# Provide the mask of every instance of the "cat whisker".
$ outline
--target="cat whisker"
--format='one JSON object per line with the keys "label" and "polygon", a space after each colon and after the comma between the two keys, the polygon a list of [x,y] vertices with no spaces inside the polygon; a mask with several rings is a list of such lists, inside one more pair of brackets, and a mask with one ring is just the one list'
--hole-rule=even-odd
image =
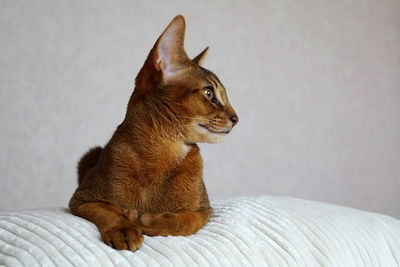
{"label": "cat whisker", "polygon": [[197,119],[192,122],[194,123],[198,122],[203,123],[211,123],[211,121],[210,120],[202,119]]}
{"label": "cat whisker", "polygon": [[209,121],[211,120],[205,119],[198,119],[191,117],[180,116],[176,116],[177,118],[188,119],[192,119],[196,121]]}
{"label": "cat whisker", "polygon": [[178,114],[176,117],[180,118],[193,119],[193,117],[182,116],[178,116]]}

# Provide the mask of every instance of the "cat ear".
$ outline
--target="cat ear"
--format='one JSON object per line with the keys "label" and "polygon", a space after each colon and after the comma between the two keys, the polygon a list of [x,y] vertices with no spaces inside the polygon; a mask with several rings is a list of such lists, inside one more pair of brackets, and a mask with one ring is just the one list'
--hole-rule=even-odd
{"label": "cat ear", "polygon": [[187,67],[190,61],[184,49],[185,21],[183,16],[177,15],[172,21],[164,31],[159,38],[156,43],[154,49],[154,65],[157,71],[162,71],[164,79],[174,75],[178,73],[186,67]]}
{"label": "cat ear", "polygon": [[201,63],[203,60],[208,51],[209,47],[206,47],[199,55],[192,59],[193,62],[198,65],[201,65]]}

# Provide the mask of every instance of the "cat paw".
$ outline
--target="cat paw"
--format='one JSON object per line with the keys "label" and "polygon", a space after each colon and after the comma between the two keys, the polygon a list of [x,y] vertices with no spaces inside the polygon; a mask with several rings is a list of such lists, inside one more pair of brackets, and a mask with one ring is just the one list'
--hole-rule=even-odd
{"label": "cat paw", "polygon": [[138,224],[138,218],[142,215],[140,214],[144,214],[140,211],[136,210],[131,210],[127,209],[125,210],[124,211],[124,215],[126,219],[135,224]]}
{"label": "cat paw", "polygon": [[166,212],[164,213],[155,214],[149,213],[144,213],[137,217],[137,219],[141,227],[143,234],[151,236],[156,236],[160,235],[163,236],[167,236],[171,233],[171,229],[174,225],[174,219],[175,213]]}
{"label": "cat paw", "polygon": [[141,229],[139,227],[132,225],[120,225],[122,226],[117,226],[110,229],[106,231],[102,234],[102,238],[105,243],[110,246],[118,250],[127,250],[134,251],[140,247],[144,239]]}

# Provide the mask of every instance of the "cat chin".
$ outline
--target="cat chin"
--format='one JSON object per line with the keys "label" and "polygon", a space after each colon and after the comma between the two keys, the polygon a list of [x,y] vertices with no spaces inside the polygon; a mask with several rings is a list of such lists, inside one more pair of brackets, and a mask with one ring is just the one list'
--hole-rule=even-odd
{"label": "cat chin", "polygon": [[197,129],[202,137],[201,140],[202,138],[201,142],[205,143],[209,143],[212,144],[221,142],[225,140],[229,132],[212,132],[202,126],[198,126]]}
{"label": "cat chin", "polygon": [[205,143],[209,143],[212,144],[221,142],[225,140],[227,136],[227,134],[209,134],[206,139]]}

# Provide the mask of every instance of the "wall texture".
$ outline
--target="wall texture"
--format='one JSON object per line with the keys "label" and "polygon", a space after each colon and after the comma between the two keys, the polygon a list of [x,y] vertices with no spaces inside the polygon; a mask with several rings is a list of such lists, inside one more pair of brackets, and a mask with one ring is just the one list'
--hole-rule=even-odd
{"label": "wall texture", "polygon": [[216,145],[201,145],[205,164],[205,180],[211,199],[240,195],[287,195],[340,204],[388,214],[400,218],[400,94],[400,2],[396,0],[368,1],[364,0],[244,1],[133,1],[22,1],[2,0],[0,6],[0,211],[45,206],[65,206],[77,184],[75,167],[79,158],[89,147],[105,143],[123,118],[128,99],[133,89],[135,76],[156,39],[174,16],[181,13],[187,20],[186,49],[192,57],[209,45],[210,49],[206,65],[217,74],[227,89],[232,103],[241,120],[226,142]]}

